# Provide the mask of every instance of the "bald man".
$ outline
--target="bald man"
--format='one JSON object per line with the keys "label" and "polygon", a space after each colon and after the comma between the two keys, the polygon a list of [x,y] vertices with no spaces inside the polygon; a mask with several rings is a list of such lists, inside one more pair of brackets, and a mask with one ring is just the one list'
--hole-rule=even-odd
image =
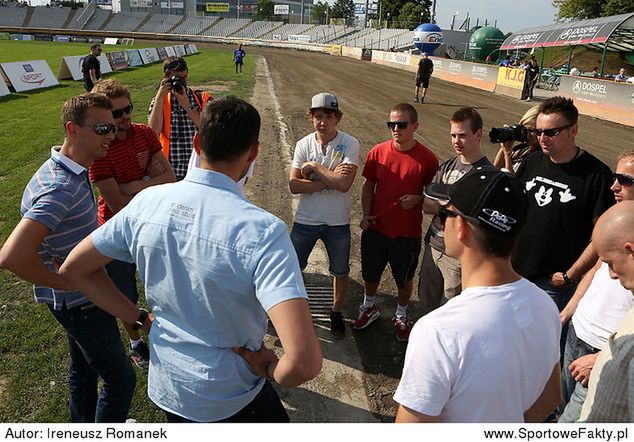
{"label": "bald man", "polygon": [[[615,332],[610,338],[598,357],[591,374],[588,389],[588,394],[581,413],[580,420],[588,422],[634,422],[634,408],[630,403],[630,398],[634,398],[634,307],[627,314]],[[593,243],[600,259],[608,265],[611,278],[619,280],[622,286],[630,291],[634,290],[634,201],[624,201],[605,212],[598,220],[593,233]]]}

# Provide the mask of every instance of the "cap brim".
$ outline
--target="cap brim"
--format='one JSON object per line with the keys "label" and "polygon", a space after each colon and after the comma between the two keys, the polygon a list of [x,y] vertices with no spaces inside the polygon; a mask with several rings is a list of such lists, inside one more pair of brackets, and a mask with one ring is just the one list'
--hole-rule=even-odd
{"label": "cap brim", "polygon": [[429,198],[434,200],[441,201],[449,201],[450,197],[449,193],[452,187],[452,185],[444,183],[433,183],[435,184],[430,184],[424,188],[424,195]]}

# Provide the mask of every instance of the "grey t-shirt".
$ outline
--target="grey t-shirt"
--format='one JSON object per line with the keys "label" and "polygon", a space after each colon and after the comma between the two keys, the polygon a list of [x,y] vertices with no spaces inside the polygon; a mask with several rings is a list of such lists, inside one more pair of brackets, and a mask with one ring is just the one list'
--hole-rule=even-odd
{"label": "grey t-shirt", "polygon": [[[471,164],[463,164],[458,155],[440,165],[438,170],[431,183],[436,183],[453,184],[461,178],[474,167],[489,166],[493,166],[485,156]],[[425,241],[430,243],[431,247],[440,252],[445,252],[445,247],[443,226],[438,217],[434,216],[425,237]]]}

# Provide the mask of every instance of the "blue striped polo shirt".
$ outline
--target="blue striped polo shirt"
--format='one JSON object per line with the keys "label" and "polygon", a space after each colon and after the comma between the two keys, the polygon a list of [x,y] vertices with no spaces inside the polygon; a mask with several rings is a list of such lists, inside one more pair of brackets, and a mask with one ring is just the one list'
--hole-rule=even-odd
{"label": "blue striped polo shirt", "polygon": [[[48,228],[50,233],[46,236],[39,247],[38,252],[44,264],[53,271],[57,271],[54,260],[61,264],[76,245],[98,227],[96,204],[88,178],[88,170],[59,152],[60,146],[56,146],[51,149],[51,157],[39,169],[31,179],[23,194],[21,205],[22,216],[42,224]],[[80,306],[90,301],[79,291],[65,291],[34,285],[35,302],[51,304],[55,310]]]}

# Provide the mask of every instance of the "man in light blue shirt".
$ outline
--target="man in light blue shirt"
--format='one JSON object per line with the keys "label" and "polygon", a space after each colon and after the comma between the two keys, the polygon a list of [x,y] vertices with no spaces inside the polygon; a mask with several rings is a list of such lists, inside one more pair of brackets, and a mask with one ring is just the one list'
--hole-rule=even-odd
{"label": "man in light blue shirt", "polygon": [[[201,123],[201,165],[189,171],[182,182],[149,188],[141,192],[120,212],[76,248],[60,271],[66,277],[76,282],[93,302],[127,322],[144,322],[143,313],[123,296],[99,269],[113,258],[136,263],[146,288],[146,296],[155,316],[150,333],[149,397],[165,411],[169,422],[288,422],[288,416],[268,379],[288,387],[298,385],[315,377],[321,369],[322,356],[313,326],[299,266],[286,226],[281,220],[250,203],[238,190],[236,183],[246,172],[258,154],[260,118],[254,107],[239,99],[230,97],[212,102],[203,111]],[[281,359],[263,345],[269,314],[285,352]]]}

